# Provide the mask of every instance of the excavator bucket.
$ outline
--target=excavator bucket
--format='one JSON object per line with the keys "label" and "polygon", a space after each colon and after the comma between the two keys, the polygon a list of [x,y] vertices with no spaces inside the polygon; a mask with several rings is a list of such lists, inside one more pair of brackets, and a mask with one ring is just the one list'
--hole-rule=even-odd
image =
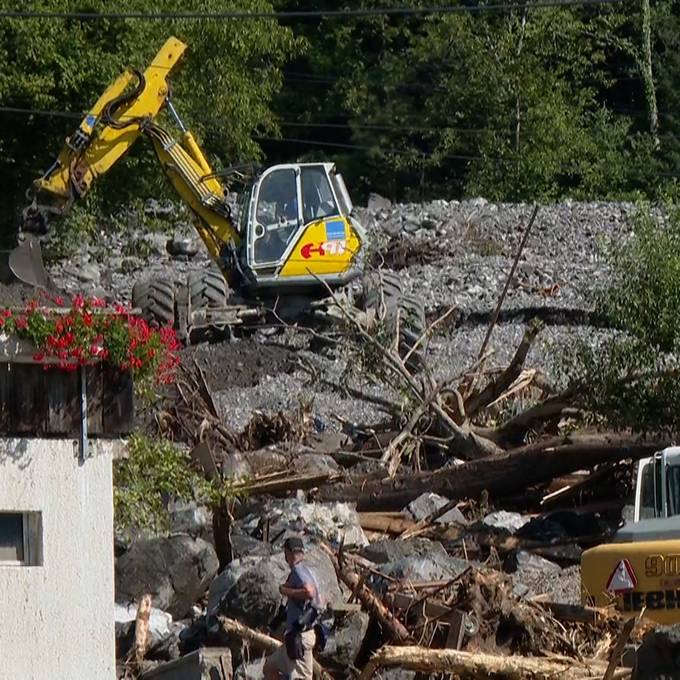
{"label": "excavator bucket", "polygon": [[9,265],[10,269],[16,278],[25,283],[31,286],[47,289],[51,286],[48,275],[43,262],[42,253],[39,239],[27,233],[23,240],[9,255]]}

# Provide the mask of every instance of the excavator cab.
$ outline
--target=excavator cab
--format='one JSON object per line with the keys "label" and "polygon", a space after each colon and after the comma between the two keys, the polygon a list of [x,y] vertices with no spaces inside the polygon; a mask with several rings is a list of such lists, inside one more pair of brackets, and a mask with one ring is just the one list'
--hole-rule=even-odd
{"label": "excavator cab", "polygon": [[299,285],[319,285],[319,279],[332,286],[340,285],[358,273],[358,255],[365,238],[362,227],[352,215],[352,204],[343,180],[332,163],[281,164],[267,169],[254,182],[239,201],[238,225],[245,247],[244,260],[255,288],[265,288],[283,282]]}

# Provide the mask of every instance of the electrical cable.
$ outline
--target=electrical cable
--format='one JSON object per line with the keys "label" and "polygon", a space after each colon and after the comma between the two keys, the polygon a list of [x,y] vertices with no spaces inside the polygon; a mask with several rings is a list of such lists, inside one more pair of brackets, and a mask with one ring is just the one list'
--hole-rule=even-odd
{"label": "electrical cable", "polygon": [[484,5],[439,6],[418,8],[384,8],[349,10],[333,10],[281,11],[277,12],[261,11],[250,12],[238,11],[203,12],[181,11],[172,11],[160,13],[148,12],[108,12],[104,13],[84,12],[47,12],[24,10],[14,11],[0,10],[0,18],[19,20],[46,19],[73,19],[82,21],[125,19],[162,20],[190,19],[195,20],[305,19],[318,18],[357,18],[379,16],[391,17],[439,15],[492,12],[497,11],[543,9],[577,6],[622,4],[628,0],[537,0],[536,2],[515,4],[507,3]]}
{"label": "electrical cable", "polygon": [[[384,153],[405,156],[419,156],[432,155],[433,152],[392,149],[375,145],[365,145],[350,143],[288,137],[276,137],[253,135],[253,139],[260,141],[288,143],[303,145],[366,151],[379,151]],[[31,109],[0,106],[0,113],[52,116],[80,120],[86,114],[64,111]],[[517,164],[521,160],[496,157],[460,154],[442,153],[441,158],[466,161],[492,161],[505,164]],[[488,128],[472,129],[441,128],[456,131],[481,132],[504,132],[511,135],[512,130]],[[325,127],[336,128],[339,124],[300,124],[282,121],[280,125],[298,125],[306,127]],[[678,139],[674,133],[661,133],[659,137]],[[435,131],[439,128],[420,128],[426,131]],[[373,130],[373,126],[358,126]],[[377,130],[384,126],[375,126]],[[396,126],[397,130],[402,128]]]}

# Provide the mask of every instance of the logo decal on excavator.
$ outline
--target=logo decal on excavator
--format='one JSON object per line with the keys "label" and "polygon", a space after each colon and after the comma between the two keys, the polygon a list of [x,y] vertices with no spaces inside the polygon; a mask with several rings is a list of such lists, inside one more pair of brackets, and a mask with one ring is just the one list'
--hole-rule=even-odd
{"label": "logo decal on excavator", "polygon": [[606,590],[615,594],[622,594],[634,590],[637,584],[637,578],[631,565],[628,559],[621,559],[612,572],[606,584]]}
{"label": "logo decal on excavator", "polygon": [[675,553],[666,555],[660,554],[649,555],[645,561],[645,576],[650,577],[675,576],[680,575],[680,554]]}
{"label": "logo decal on excavator", "polygon": [[334,240],[316,244],[314,243],[306,243],[302,245],[300,252],[303,258],[309,259],[314,255],[322,256],[331,255],[340,255],[344,253],[346,249],[346,240]]}

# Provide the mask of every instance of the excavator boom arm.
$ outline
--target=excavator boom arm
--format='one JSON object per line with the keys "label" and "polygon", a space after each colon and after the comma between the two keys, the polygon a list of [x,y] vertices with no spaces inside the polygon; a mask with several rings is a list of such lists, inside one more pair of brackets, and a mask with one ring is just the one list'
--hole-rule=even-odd
{"label": "excavator boom arm", "polygon": [[[143,74],[130,69],[119,76],[100,97],[81,122],[76,132],[67,139],[56,160],[43,176],[34,182],[28,193],[32,203],[23,211],[21,227],[22,232],[46,233],[50,215],[61,216],[68,212],[73,202],[87,193],[96,178],[106,173],[132,146],[143,133],[151,140],[163,170],[182,200],[188,204],[196,218],[195,227],[214,259],[220,257],[226,244],[238,242],[239,236],[224,202],[224,189],[192,135],[181,123],[170,102],[170,89],[168,78],[181,61],[187,46],[176,38],[169,38]],[[31,237],[10,256],[10,266],[18,278],[32,285],[45,286],[46,278],[37,240]],[[168,106],[182,128],[180,140],[176,140],[154,121],[164,106]]]}
{"label": "excavator boom arm", "polygon": [[[44,176],[35,181],[30,191],[38,205],[49,206],[51,213],[62,214],[66,212],[75,198],[82,197],[97,177],[107,172],[132,146],[142,133],[141,121],[154,119],[165,104],[169,93],[168,77],[180,61],[187,46],[175,38],[169,38],[144,73],[132,95],[125,95],[125,91],[135,82],[135,71],[129,70],[119,76],[100,97],[83,119],[75,133],[67,139],[57,159]],[[116,122],[110,119],[116,103]]]}

